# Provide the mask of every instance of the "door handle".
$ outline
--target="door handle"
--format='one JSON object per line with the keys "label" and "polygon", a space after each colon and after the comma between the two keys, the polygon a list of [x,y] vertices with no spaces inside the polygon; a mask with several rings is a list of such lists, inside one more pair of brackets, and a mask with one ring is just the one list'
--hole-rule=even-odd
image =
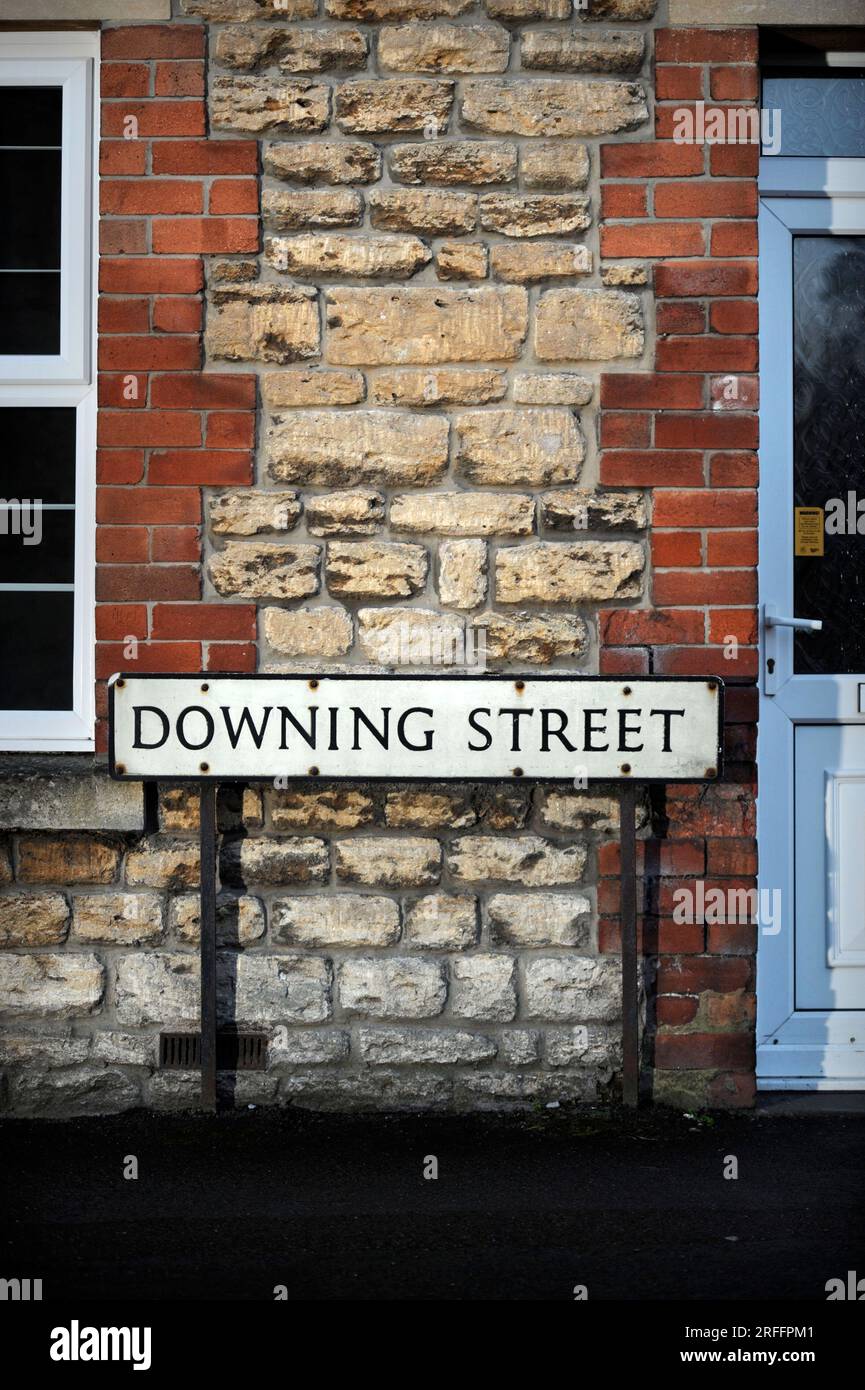
{"label": "door handle", "polygon": [[785,628],[806,633],[815,633],[823,630],[823,620],[797,618],[779,614],[775,605],[766,603],[763,608],[763,685],[764,693],[770,696],[776,694],[779,687],[778,661],[779,657],[778,636],[778,629]]}
{"label": "door handle", "polygon": [[816,620],[777,615],[773,605],[764,605],[764,619],[766,628],[774,628],[783,627],[811,633],[822,631],[823,625],[822,620]]}

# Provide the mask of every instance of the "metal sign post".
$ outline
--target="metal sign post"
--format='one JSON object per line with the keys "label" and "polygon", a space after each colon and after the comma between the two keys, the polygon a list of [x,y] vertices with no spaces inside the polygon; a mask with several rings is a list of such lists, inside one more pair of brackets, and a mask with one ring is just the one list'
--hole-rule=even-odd
{"label": "metal sign post", "polygon": [[494,782],[524,780],[586,787],[590,781],[620,784],[620,902],[622,977],[623,1100],[630,1107],[639,1103],[640,1058],[637,917],[636,802],[639,784],[717,780],[721,770],[723,687],[718,679],[639,677],[624,685],[620,677],[481,675],[347,675],[172,676],[123,674],[113,677],[109,687],[109,753],[111,777],[121,780],[197,782],[200,793],[200,874],[201,1029],[199,1037],[202,1105],[215,1110],[218,1057],[216,951],[217,835],[216,798],[219,781],[328,780],[375,782],[422,781]]}

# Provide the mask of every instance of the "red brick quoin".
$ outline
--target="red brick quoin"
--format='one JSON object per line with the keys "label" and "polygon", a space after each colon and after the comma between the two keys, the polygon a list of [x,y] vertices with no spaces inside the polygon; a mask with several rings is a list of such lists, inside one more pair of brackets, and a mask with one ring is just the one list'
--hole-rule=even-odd
{"label": "red brick quoin", "polygon": [[105,679],[120,667],[146,671],[255,670],[255,605],[202,602],[202,488],[252,483],[256,392],[254,375],[202,373],[204,255],[259,251],[258,151],[254,140],[206,138],[204,26],[174,21],[170,25],[105,28],[102,43],[102,82],[97,539],[97,607],[98,749],[105,751]]}
{"label": "red brick quoin", "polygon": [[[676,890],[704,880],[706,890],[755,887],[755,785],[757,638],[757,146],[681,144],[674,141],[675,112],[703,100],[708,108],[755,105],[758,93],[757,30],[656,30],[656,125],[654,140],[613,143],[602,148],[603,210],[601,249],[607,259],[638,257],[653,263],[658,338],[653,371],[607,373],[602,380],[602,484],[651,489],[652,581],[650,607],[607,610],[601,617],[602,672],[720,675],[728,684],[724,782],[718,785],[673,787],[652,794],[652,837],[642,849],[643,885],[642,941],[649,982],[655,962],[658,974],[649,998],[646,1061],[653,1070],[655,1094],[707,1104],[748,1105],[754,1100],[755,925],[675,921]],[[618,846],[602,849],[599,888],[602,948],[618,951]]]}

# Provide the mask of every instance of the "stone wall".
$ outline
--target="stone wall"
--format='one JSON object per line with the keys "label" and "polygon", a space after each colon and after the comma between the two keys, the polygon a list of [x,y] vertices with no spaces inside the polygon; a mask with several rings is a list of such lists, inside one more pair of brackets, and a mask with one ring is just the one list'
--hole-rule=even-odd
{"label": "stone wall", "polygon": [[[671,142],[670,108],[695,99],[753,99],[754,31],[704,37],[657,28],[654,0],[485,0],[181,0],[170,25],[104,28],[98,631],[100,680],[115,670],[385,670],[465,660],[466,635],[484,639],[490,670],[716,673],[733,682],[726,785],[653,792],[642,807],[647,1080],[663,1098],[742,1104],[752,1096],[753,939],[671,922],[671,892],[694,876],[748,883],[753,872],[754,472],[753,171]],[[615,1097],[620,1053],[616,808],[607,788],[319,787],[226,788],[221,803],[220,998],[224,1018],[271,1033],[268,1071],[236,1077],[237,1099],[330,1105],[484,1106]],[[51,786],[28,777],[0,783],[0,825],[10,832],[1,864],[0,1001],[6,1103],[19,1114],[195,1103],[198,1078],[155,1068],[159,1029],[193,1027],[197,1016],[196,804],[182,788],[109,817],[99,775],[83,794],[67,768]],[[717,377],[743,371],[737,411],[727,413]]]}

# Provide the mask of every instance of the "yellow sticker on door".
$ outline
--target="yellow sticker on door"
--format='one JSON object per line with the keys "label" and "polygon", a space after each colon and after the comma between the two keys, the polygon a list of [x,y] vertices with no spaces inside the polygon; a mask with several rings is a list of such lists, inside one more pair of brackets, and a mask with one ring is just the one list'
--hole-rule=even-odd
{"label": "yellow sticker on door", "polygon": [[794,507],[795,522],[794,533],[794,554],[798,557],[820,557],[824,555],[824,510],[820,507]]}

